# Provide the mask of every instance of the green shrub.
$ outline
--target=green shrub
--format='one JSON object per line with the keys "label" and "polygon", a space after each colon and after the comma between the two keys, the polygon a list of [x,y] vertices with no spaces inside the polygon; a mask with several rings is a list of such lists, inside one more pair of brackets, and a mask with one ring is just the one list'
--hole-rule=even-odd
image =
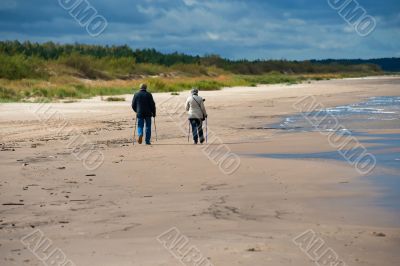
{"label": "green shrub", "polygon": [[193,87],[197,87],[200,90],[216,90],[220,89],[226,85],[222,83],[212,80],[200,80],[202,81],[195,82],[193,85]]}
{"label": "green shrub", "polygon": [[49,94],[49,89],[39,88],[34,88],[33,90],[29,91],[25,91],[25,95],[27,95],[27,97],[47,97],[51,96]]}
{"label": "green shrub", "polygon": [[147,83],[152,92],[161,92],[168,91],[168,87],[166,83],[159,79],[153,78],[155,79],[149,79]]}
{"label": "green shrub", "polygon": [[132,93],[132,89],[129,87],[94,87],[90,88],[90,93],[88,94],[83,94],[82,93],[81,98],[85,98],[94,96],[98,96],[98,95],[102,96],[121,95],[126,94],[130,94]]}
{"label": "green shrub", "polygon": [[171,67],[174,70],[187,74],[194,76],[209,75],[208,72],[207,68],[204,66],[203,66],[196,64],[185,64],[179,63],[181,64],[176,64]]}
{"label": "green shrub", "polygon": [[15,55],[11,56],[0,53],[0,78],[6,78],[4,79],[14,80],[28,78],[40,78],[47,79],[48,75],[45,70],[43,62],[37,58],[32,57],[28,58],[22,55]]}
{"label": "green shrub", "polygon": [[76,97],[78,95],[76,90],[74,89],[76,88],[61,88],[57,90],[55,95],[56,97],[61,99],[65,98],[69,98]]}
{"label": "green shrub", "polygon": [[96,65],[99,65],[98,61],[94,58],[90,56],[86,56],[75,53],[68,56],[65,56],[59,59],[59,62],[78,71],[83,77],[90,79],[108,79],[111,77],[110,76],[100,70],[96,69]]}
{"label": "green shrub", "polygon": [[16,91],[11,89],[0,87],[0,101],[2,102],[17,101],[21,98],[20,95],[18,95]]}
{"label": "green shrub", "polygon": [[110,75],[116,78],[123,78],[136,73],[136,65],[135,58],[127,57],[120,58],[108,57],[103,57],[105,58],[98,59],[93,63],[95,63],[98,70],[105,71]]}

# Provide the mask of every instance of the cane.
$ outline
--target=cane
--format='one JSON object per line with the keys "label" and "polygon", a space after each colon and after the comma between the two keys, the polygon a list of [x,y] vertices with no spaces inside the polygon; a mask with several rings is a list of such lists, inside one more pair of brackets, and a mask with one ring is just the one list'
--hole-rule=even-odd
{"label": "cane", "polygon": [[156,141],[158,141],[158,136],[156,122],[156,117],[154,117],[154,124],[156,137]]}
{"label": "cane", "polygon": [[136,138],[137,124],[137,119],[135,119],[135,122],[134,131],[132,135],[133,135],[133,145],[135,145]]}
{"label": "cane", "polygon": [[188,120],[188,144],[190,142],[190,138],[191,128],[190,120]]}
{"label": "cane", "polygon": [[206,143],[208,143],[208,119],[207,116],[205,122],[206,120]]}

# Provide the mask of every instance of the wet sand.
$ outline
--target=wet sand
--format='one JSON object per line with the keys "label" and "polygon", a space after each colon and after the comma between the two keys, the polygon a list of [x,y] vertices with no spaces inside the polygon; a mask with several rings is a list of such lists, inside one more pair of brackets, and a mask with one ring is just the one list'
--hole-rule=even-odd
{"label": "wet sand", "polygon": [[[316,265],[291,240],[310,228],[348,265],[397,265],[399,259],[400,229],[394,213],[373,204],[381,192],[347,163],[328,160],[304,160],[256,157],[251,155],[267,153],[317,153],[334,151],[325,137],[317,132],[283,132],[265,127],[297,111],[292,105],[305,95],[313,96],[326,107],[355,103],[372,96],[400,96],[400,78],[386,77],[313,82],[309,84],[261,86],[256,88],[228,88],[221,91],[200,93],[205,97],[209,115],[210,141],[219,140],[240,157],[240,167],[232,175],[226,175],[204,152],[205,146],[188,145],[185,118],[171,111],[184,102],[188,95],[154,94],[160,111],[157,118],[158,140],[152,147],[132,145],[132,113],[130,109],[130,96],[126,96],[126,102],[114,103],[103,102],[98,98],[67,104],[0,104],[1,143],[0,216],[0,265],[43,265],[19,240],[38,228],[76,265],[180,265],[178,261],[157,240],[158,236],[174,226],[214,265]],[[104,155],[104,163],[96,170],[88,170],[83,159],[75,155],[86,148],[90,148]],[[49,113],[55,114],[49,119],[45,119]]]}

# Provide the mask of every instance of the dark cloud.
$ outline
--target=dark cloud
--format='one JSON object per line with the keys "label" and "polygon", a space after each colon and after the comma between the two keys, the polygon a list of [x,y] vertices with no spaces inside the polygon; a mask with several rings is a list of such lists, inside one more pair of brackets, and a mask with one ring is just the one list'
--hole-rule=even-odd
{"label": "dark cloud", "polygon": [[0,39],[12,39],[41,41],[98,43],[99,44],[128,44],[134,48],[155,48],[165,52],[177,51],[193,54],[217,53],[230,58],[277,58],[300,59],[333,57],[338,58],[400,56],[400,41],[398,37],[400,26],[400,6],[398,0],[373,1],[369,0],[357,0],[378,22],[376,30],[368,37],[360,37],[328,4],[328,0],[249,0],[245,1],[231,0],[87,0],[108,21],[108,28],[98,37],[94,38],[58,4],[58,0],[1,0],[0,5]]}

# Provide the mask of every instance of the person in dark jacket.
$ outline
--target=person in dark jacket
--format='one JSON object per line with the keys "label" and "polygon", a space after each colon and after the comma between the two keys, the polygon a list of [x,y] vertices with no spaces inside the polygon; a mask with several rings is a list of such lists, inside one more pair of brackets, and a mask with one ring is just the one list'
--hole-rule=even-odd
{"label": "person in dark jacket", "polygon": [[137,115],[138,131],[138,143],[142,145],[143,139],[143,128],[146,123],[146,130],[145,128],[146,134],[145,141],[147,145],[151,145],[151,135],[152,117],[156,117],[156,106],[152,94],[147,91],[147,84],[140,84],[140,91],[135,94],[132,103],[132,108]]}

